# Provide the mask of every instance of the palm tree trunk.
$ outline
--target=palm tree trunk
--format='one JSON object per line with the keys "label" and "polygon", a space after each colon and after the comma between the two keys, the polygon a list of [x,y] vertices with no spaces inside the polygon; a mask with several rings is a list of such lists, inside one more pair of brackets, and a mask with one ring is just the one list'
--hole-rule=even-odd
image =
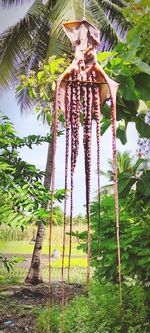
{"label": "palm tree trunk", "polygon": [[[44,224],[41,222],[40,221],[38,227],[37,231],[35,244],[32,256],[30,267],[27,275],[25,281],[27,283],[34,284],[38,284],[43,282],[42,278],[41,269],[41,253],[44,236],[45,228]],[[52,143],[49,143],[48,150],[46,166],[45,171],[44,185],[46,189],[50,190],[51,179],[53,163],[53,150]]]}

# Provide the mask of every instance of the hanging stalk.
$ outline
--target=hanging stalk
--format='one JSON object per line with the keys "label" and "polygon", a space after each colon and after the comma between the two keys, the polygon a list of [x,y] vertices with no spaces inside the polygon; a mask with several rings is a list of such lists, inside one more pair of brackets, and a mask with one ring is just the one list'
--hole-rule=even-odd
{"label": "hanging stalk", "polygon": [[48,329],[50,333],[50,319],[51,301],[51,258],[51,251],[52,237],[52,233],[53,215],[54,195],[55,185],[55,165],[56,149],[57,139],[58,121],[58,117],[59,93],[59,89],[58,84],[57,82],[56,90],[55,109],[54,113],[53,130],[53,144],[52,142],[53,148],[53,163],[52,174],[51,191],[50,214],[49,233],[49,270],[48,289]]}
{"label": "hanging stalk", "polygon": [[122,288],[121,269],[121,258],[120,243],[120,239],[119,220],[119,211],[118,196],[118,192],[117,173],[117,166],[116,147],[116,101],[111,96],[111,114],[112,132],[112,141],[113,159],[113,168],[114,186],[114,194],[115,206],[116,224],[116,228],[117,244],[118,262],[118,277],[120,296],[120,304],[122,310]]}
{"label": "hanging stalk", "polygon": [[[98,191],[98,258],[100,255],[100,234],[101,230],[100,221],[100,120],[101,116],[100,109],[100,99],[99,90],[99,86],[98,84],[94,84],[93,87],[93,102],[94,114],[96,122],[96,131],[97,149],[97,173]],[[92,80],[95,81],[96,81],[96,74],[93,70],[92,75]]]}
{"label": "hanging stalk", "polygon": [[[88,83],[83,85],[83,108],[84,126],[83,143],[84,147],[85,163],[85,168],[86,188],[86,206],[87,218],[88,234],[87,241],[88,245],[87,256],[87,285],[86,283],[87,295],[89,291],[90,271],[90,264],[91,250],[90,229],[90,197],[91,167],[91,137],[92,119],[91,115],[92,107],[92,84]],[[88,81],[92,81],[92,80],[91,76],[90,78],[89,76]]]}
{"label": "hanging stalk", "polygon": [[76,155],[77,157],[76,148],[76,124],[77,100],[77,86],[76,79],[77,75],[76,71],[74,71],[71,76],[71,80],[73,81],[71,84],[71,108],[70,112],[71,116],[70,115],[71,127],[71,180],[70,199],[70,231],[69,248],[68,267],[68,285],[70,282],[70,266],[71,261],[72,241],[72,232],[73,212],[73,198],[74,178],[74,173],[76,162]]}
{"label": "hanging stalk", "polygon": [[68,82],[66,90],[65,111],[66,110],[65,116],[66,120],[66,141],[65,164],[65,188],[64,207],[64,219],[63,238],[63,242],[62,261],[62,333],[64,332],[64,315],[65,297],[64,276],[64,259],[65,253],[66,235],[66,219],[67,201],[67,197],[68,179],[68,169],[69,151],[69,145],[70,127],[70,110],[71,92],[71,83]]}
{"label": "hanging stalk", "polygon": [[76,165],[78,155],[79,147],[79,136],[80,118],[80,81],[81,77],[79,71],[77,71],[75,77],[77,81],[75,85],[76,89],[76,111],[74,115],[74,134],[73,132],[74,140],[74,145],[75,143],[74,152],[74,170]]}

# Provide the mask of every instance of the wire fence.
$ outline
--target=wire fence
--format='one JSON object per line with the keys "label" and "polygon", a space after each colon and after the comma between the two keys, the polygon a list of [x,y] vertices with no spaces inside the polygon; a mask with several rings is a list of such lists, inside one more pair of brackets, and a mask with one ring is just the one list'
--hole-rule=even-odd
{"label": "wire fence", "polygon": [[[22,284],[24,281],[27,274],[28,270],[27,268],[16,267],[14,270],[10,270],[10,272],[7,272],[2,266],[0,269],[0,283],[1,285],[6,284]],[[86,282],[86,272],[87,272],[86,268],[76,267],[70,269],[70,283],[83,284],[87,283]],[[54,282],[61,281],[61,268],[52,268],[51,271],[51,281]],[[48,271],[47,267],[42,269],[42,274],[43,280],[44,282],[48,282]],[[68,271],[66,267],[64,270],[64,281],[67,282],[67,275]],[[94,269],[92,267],[91,269],[91,275],[95,274],[94,273]]]}
{"label": "wire fence", "polygon": [[[8,283],[23,283],[27,274],[30,264],[33,251],[36,234],[36,226],[31,226],[23,230],[17,229],[6,228],[1,226],[0,231],[0,253],[10,259],[13,256],[24,257],[24,262],[14,265],[14,270],[10,270],[8,273],[1,265],[0,270],[0,283],[3,284],[3,280],[8,281]],[[72,247],[71,267],[70,272],[70,283],[84,284],[86,282],[87,264],[87,258],[85,253],[81,250],[77,249],[79,244],[77,239],[73,236]],[[62,247],[62,234],[63,230],[61,225],[53,228],[53,237],[52,252],[55,251],[59,254],[58,258],[54,258],[51,263],[51,277],[52,281],[61,281]],[[48,280],[48,236],[47,229],[46,227],[42,250],[41,261],[41,266],[43,279],[46,283]],[[64,263],[64,279],[67,283],[68,267],[68,261],[69,237],[67,234],[66,239],[66,253]],[[86,227],[83,225],[73,227],[75,230],[84,231]],[[91,274],[92,276],[94,271],[91,267]]]}

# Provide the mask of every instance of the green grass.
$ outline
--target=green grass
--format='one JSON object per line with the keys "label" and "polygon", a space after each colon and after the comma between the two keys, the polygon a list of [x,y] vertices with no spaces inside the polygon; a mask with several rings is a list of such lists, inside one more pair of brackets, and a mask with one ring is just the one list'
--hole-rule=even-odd
{"label": "green grass", "polygon": [[4,254],[10,253],[13,254],[32,254],[33,250],[34,244],[29,244],[29,242],[24,240],[22,241],[0,241],[0,252]]}
{"label": "green grass", "polygon": [[27,274],[27,270],[25,269],[17,268],[14,270],[9,271],[11,272],[7,272],[7,270],[3,268],[1,268],[0,271],[0,286],[13,285],[19,285],[23,283],[26,275]]}
{"label": "green grass", "polygon": [[[11,285],[22,284],[24,281],[28,271],[28,267],[19,267],[19,264],[15,264],[14,270],[10,270],[10,272],[7,272],[7,271],[3,266],[0,270],[0,285]],[[82,258],[71,258],[70,273],[70,282],[73,283],[80,283],[84,284],[86,280],[87,269],[87,260],[88,259],[80,257]],[[61,281],[62,277],[62,273],[61,269],[62,263],[62,259],[57,259],[56,261],[51,263],[51,280],[54,281]],[[45,266],[42,269],[42,276],[44,281],[48,283],[48,258],[45,262]],[[67,281],[68,275],[68,258],[65,258],[64,263],[64,277],[65,281]],[[92,267],[91,270],[91,275],[92,277],[94,271]]]}
{"label": "green grass", "polygon": [[[70,267],[73,268],[77,267],[82,268],[86,268],[87,266],[87,259],[85,258],[71,258]],[[57,260],[51,264],[52,268],[61,268],[62,262],[62,261],[63,260],[59,259]],[[68,258],[65,258],[64,261],[64,267],[67,268],[68,266]]]}
{"label": "green grass", "polygon": [[[4,255],[10,254],[22,255],[32,255],[34,246],[34,243],[31,243],[30,239],[32,239],[33,233],[33,228],[32,226],[28,228],[27,238],[23,240],[16,240],[8,241],[0,240],[0,252]],[[87,259],[81,256],[86,255],[82,251],[77,249],[78,243],[75,237],[72,238],[72,255],[78,256],[77,258],[71,257],[71,267],[70,282],[84,283],[86,279],[86,275]],[[19,264],[15,265],[14,270],[7,273],[7,271],[3,268],[0,269],[0,284],[4,285],[11,284],[18,284],[23,283],[27,273],[28,269],[26,263],[23,263],[20,268]],[[59,226],[53,227],[52,248],[52,253],[54,249],[58,249],[61,254],[62,252],[62,238],[63,228]],[[61,270],[62,260],[61,258],[51,263],[51,277],[52,281],[61,281]],[[45,235],[42,252],[44,254],[48,254],[48,244],[49,230],[50,229],[46,228]],[[48,259],[44,257],[44,267],[42,270],[43,281],[48,281]],[[67,281],[67,275],[68,259],[69,258],[65,257],[64,264],[65,269],[64,272],[64,277]],[[73,227],[75,231],[85,231],[85,226],[83,225]],[[65,254],[67,255],[69,251],[69,236],[66,236],[66,249]],[[67,226],[67,233],[69,230],[69,226]]]}
{"label": "green grass", "polygon": [[[24,281],[27,274],[28,269],[26,268],[21,268],[16,266],[15,269],[10,271],[9,273],[3,268],[0,269],[0,284],[1,286],[8,285],[15,285],[22,284]],[[80,283],[84,284],[86,281],[86,262],[84,258],[82,263],[77,261],[79,260],[74,259],[71,260],[70,279],[70,283]],[[61,273],[61,263],[59,260],[57,264],[57,262],[52,265],[51,274],[51,281],[61,281],[62,278]],[[42,269],[42,276],[44,281],[48,283],[48,266],[47,266]],[[67,265],[67,261],[66,264],[64,271],[64,278],[66,282],[67,280],[68,272]],[[91,276],[93,272],[93,269],[91,269]]]}
{"label": "green grass", "polygon": [[[64,333],[121,333],[119,332],[127,333],[149,333],[150,331],[149,309],[146,304],[146,294],[141,284],[136,283],[136,286],[127,286],[123,283],[123,317],[120,316],[119,291],[118,285],[113,284],[101,281],[99,283],[93,280],[90,285],[89,299],[84,295],[78,296],[68,303],[64,312]],[[36,317],[35,329],[34,333],[48,333],[48,309],[43,307],[41,308],[34,308],[33,311]],[[61,328],[62,324],[62,314],[60,306],[52,306],[50,315],[51,333],[58,333],[62,332]]]}
{"label": "green grass", "polygon": [[[32,254],[34,246],[34,243],[30,243],[32,242],[28,240],[21,240],[19,241],[15,240],[9,241],[5,241],[1,240],[0,243],[0,252],[4,254],[10,253],[13,254]],[[52,253],[54,249],[55,249],[59,250],[61,254],[62,252],[62,238],[63,228],[59,226],[55,227],[53,227],[52,246]],[[72,240],[72,254],[77,255],[83,255],[83,254],[82,250],[78,250],[77,247],[79,245],[75,237],[73,237]],[[43,244],[42,253],[44,254],[48,254],[48,240],[49,232],[48,228],[46,228],[45,233],[45,238]],[[74,227],[74,231],[78,230],[80,232],[86,229],[84,225],[79,225],[81,226],[76,226]],[[66,254],[68,254],[69,250],[69,236],[66,236]],[[69,231],[69,226],[67,226],[67,231]],[[29,229],[29,233],[31,234],[30,227]]]}

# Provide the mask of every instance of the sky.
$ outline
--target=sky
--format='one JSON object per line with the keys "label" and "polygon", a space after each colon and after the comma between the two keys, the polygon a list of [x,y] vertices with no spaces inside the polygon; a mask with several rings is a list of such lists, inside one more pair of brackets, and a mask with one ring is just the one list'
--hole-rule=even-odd
{"label": "sky", "polygon": [[[38,134],[43,135],[48,133],[48,126],[37,120],[37,117],[34,110],[30,113],[21,115],[20,111],[12,91],[5,91],[1,97],[0,95],[0,110],[10,118],[19,136],[26,136],[30,134]],[[82,141],[82,128],[80,131],[80,146],[79,153],[75,175],[74,202],[74,215],[80,214],[84,214],[85,210],[84,206],[85,204],[85,187],[84,164]],[[0,14],[0,32],[2,32],[10,26],[14,24],[22,17],[23,17],[29,6],[29,2],[26,0],[26,4],[19,7],[15,7],[10,9],[1,9]],[[35,146],[32,150],[24,147],[21,151],[21,155],[24,160],[35,165],[42,170],[45,170],[47,151],[47,143],[40,146]],[[64,188],[64,172],[65,150],[65,140],[63,135],[58,139],[56,159],[56,169],[55,186],[57,189]],[[101,139],[101,169],[105,172],[108,168],[108,159],[112,159],[111,138],[111,129],[108,129]],[[117,142],[117,149],[120,151],[129,151],[134,155],[136,154],[138,134],[133,124],[129,124],[127,132],[127,144],[123,146],[118,139]],[[93,123],[92,134],[92,157],[91,190],[91,199],[93,199],[96,193],[97,187],[96,164],[96,140],[95,127]],[[103,177],[101,177],[101,186],[105,185],[108,181]],[[69,213],[69,206],[68,208],[68,215]]]}

